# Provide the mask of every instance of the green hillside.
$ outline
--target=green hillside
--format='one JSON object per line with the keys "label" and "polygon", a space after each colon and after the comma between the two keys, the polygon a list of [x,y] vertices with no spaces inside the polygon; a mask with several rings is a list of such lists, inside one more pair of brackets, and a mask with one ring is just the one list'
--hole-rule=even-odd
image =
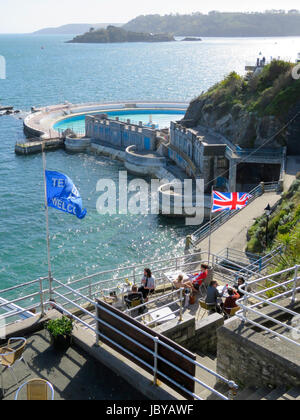
{"label": "green hillside", "polygon": [[296,10],[291,10],[288,12],[281,10],[262,13],[232,13],[212,11],[208,14],[203,14],[199,12],[187,15],[174,14],[162,16],[158,14],[148,15],[141,15],[127,23],[124,28],[128,30],[140,32],[151,32],[158,33],[162,32],[173,33],[179,36],[222,37],[250,37],[273,36],[300,36],[300,12]]}
{"label": "green hillside", "polygon": [[282,245],[283,249],[282,255],[278,257],[273,268],[274,272],[288,268],[300,263],[300,171],[296,180],[288,192],[284,194],[280,202],[272,216],[269,223],[268,250],[266,246],[266,229],[267,221],[266,216],[259,217],[248,232],[248,244],[247,251],[254,253],[262,253],[278,247]]}
{"label": "green hillside", "polygon": [[211,99],[215,102],[218,102],[220,107],[224,110],[240,111],[242,109],[256,113],[260,116],[270,116],[283,117],[288,112],[290,108],[300,100],[300,80],[295,80],[292,76],[292,71],[294,64],[278,60],[274,60],[271,64],[265,66],[261,74],[256,77],[252,78],[248,81],[243,77],[234,72],[230,74],[221,82],[212,87],[204,96]]}

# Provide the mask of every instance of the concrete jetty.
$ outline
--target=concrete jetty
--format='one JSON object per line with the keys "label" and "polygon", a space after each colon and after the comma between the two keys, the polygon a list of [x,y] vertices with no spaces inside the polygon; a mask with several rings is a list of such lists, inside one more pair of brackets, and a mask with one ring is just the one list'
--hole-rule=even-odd
{"label": "concrete jetty", "polygon": [[43,145],[44,143],[44,150],[46,151],[50,151],[59,149],[64,147],[64,140],[62,139],[52,139],[50,140],[44,140],[30,141],[23,143],[16,143],[15,148],[15,153],[18,155],[28,155],[32,154],[41,153],[42,151]]}

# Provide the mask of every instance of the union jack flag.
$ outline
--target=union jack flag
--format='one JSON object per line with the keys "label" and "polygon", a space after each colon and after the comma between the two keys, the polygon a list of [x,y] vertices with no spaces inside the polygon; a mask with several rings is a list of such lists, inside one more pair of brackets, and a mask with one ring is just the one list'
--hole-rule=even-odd
{"label": "union jack flag", "polygon": [[251,197],[251,195],[247,193],[223,193],[215,191],[213,193],[213,204],[212,213],[223,211],[239,210],[247,206],[248,202]]}

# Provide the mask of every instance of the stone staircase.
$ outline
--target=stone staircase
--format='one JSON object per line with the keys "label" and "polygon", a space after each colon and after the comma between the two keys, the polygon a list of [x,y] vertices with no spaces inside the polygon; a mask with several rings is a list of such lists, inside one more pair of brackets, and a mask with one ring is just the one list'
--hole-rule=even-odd
{"label": "stone staircase", "polygon": [[247,388],[240,392],[234,400],[241,401],[282,401],[286,401],[290,400],[295,401],[300,401],[300,387],[294,388],[289,390],[284,386],[273,389],[267,388]]}
{"label": "stone staircase", "polygon": [[[290,401],[288,400],[296,401],[300,401],[300,386],[295,388],[289,389],[285,386],[281,386],[276,388],[270,388],[264,387],[260,388],[250,387],[238,391],[237,396],[233,398],[236,401]],[[213,376],[199,368],[198,367],[196,376],[202,381],[213,388],[227,396],[229,396],[228,386],[217,382]],[[216,372],[217,370],[217,360],[214,356],[197,355],[197,361],[206,367]],[[200,396],[204,400],[211,400],[215,401],[220,399],[214,394],[212,394],[209,390],[205,389],[199,385],[196,385],[196,394]]]}

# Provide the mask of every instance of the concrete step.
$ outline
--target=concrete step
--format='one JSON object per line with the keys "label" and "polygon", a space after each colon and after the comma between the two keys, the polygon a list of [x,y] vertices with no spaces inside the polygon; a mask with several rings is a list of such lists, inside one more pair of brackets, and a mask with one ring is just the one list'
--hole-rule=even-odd
{"label": "concrete step", "polygon": [[277,400],[286,401],[288,400],[293,401],[300,401],[300,387],[296,387],[298,388],[294,388],[287,392],[281,397]]}
{"label": "concrete step", "polygon": [[279,387],[270,392],[268,395],[261,399],[264,401],[275,401],[279,399],[280,397],[284,395],[286,391],[286,387],[282,386],[283,387]]}
{"label": "concrete step", "polygon": [[250,388],[246,388],[238,392],[237,396],[235,400],[238,401],[244,401],[248,399],[249,397],[250,396],[258,390],[258,388],[252,387],[248,387]]}
{"label": "concrete step", "polygon": [[254,393],[250,394],[246,400],[251,401],[259,401],[266,397],[266,396],[270,394],[270,388],[258,388]]}

